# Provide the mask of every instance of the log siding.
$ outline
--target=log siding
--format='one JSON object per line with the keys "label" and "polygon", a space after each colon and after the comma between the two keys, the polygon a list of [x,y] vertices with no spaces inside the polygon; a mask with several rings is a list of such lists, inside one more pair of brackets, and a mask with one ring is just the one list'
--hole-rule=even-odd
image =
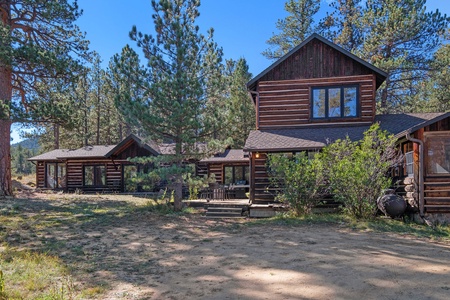
{"label": "log siding", "polygon": [[[262,81],[258,83],[259,98],[258,105],[258,121],[259,129],[271,129],[312,125],[319,123],[331,123],[350,122],[354,123],[369,122],[373,122],[375,114],[375,94],[374,90],[375,75],[369,75],[329,78],[275,81]],[[312,88],[325,87],[330,86],[358,86],[358,117],[320,119],[314,119],[311,115],[311,98]]]}

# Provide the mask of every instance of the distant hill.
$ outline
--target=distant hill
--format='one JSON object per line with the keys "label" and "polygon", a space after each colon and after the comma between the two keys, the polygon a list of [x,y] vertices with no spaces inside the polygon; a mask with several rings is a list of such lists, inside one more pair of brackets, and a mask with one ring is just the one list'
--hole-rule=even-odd
{"label": "distant hill", "polygon": [[11,145],[12,148],[17,148],[20,144],[23,148],[31,150],[36,153],[38,152],[39,148],[38,139],[36,138],[32,138],[30,139],[26,139],[22,141]]}

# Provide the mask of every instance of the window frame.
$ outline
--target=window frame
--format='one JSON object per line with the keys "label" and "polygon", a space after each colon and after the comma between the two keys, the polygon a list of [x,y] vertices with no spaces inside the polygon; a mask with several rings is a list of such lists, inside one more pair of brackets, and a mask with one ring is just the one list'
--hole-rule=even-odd
{"label": "window frame", "polygon": [[414,151],[410,151],[406,153],[405,152],[404,158],[405,156],[405,172],[407,177],[414,177]]}
{"label": "window frame", "polygon": [[[360,88],[358,84],[352,84],[350,85],[335,85],[319,86],[311,87],[310,92],[310,112],[311,120],[325,120],[334,119],[336,120],[349,118],[351,119],[360,117]],[[344,114],[345,110],[344,91],[347,88],[356,88],[356,104],[355,102],[356,107],[355,116],[345,116]],[[330,117],[329,114],[329,89],[340,89],[340,116],[336,116]],[[325,90],[325,117],[314,117],[314,90]]]}
{"label": "window frame", "polygon": [[[44,180],[45,188],[54,189],[62,189],[66,188],[67,168],[66,164],[62,162],[48,162],[46,163],[45,164],[45,176]],[[52,180],[54,180],[53,185],[54,186],[50,186],[49,182],[48,182],[50,174],[49,169],[51,165],[53,167],[54,175]]]}
{"label": "window frame", "polygon": [[[232,165],[226,164],[224,165],[223,166],[223,184],[236,184],[238,176],[235,175],[242,175],[242,179],[240,180],[245,180],[248,185],[250,181],[250,168],[249,165]],[[227,167],[231,169],[231,179],[232,179],[231,183],[226,183],[226,171]],[[246,174],[248,171],[249,177],[247,180],[246,178]],[[235,168],[242,168],[241,172]],[[237,174],[237,173],[241,173],[242,174]],[[247,168],[247,172],[246,171]]]}
{"label": "window frame", "polygon": [[[107,186],[107,169],[106,165],[102,164],[85,164],[87,165],[83,165],[83,186],[86,187],[102,187]],[[100,168],[103,167],[104,169],[104,184],[100,185],[96,185],[95,183],[98,182],[97,179],[97,173],[95,170],[96,168]],[[86,168],[88,168],[89,167],[93,167],[93,184],[91,185],[86,184]]]}

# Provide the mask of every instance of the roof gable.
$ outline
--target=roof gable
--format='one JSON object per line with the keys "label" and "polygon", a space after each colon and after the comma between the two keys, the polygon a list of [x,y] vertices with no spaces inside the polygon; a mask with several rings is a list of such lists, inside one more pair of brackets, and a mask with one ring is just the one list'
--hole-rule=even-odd
{"label": "roof gable", "polygon": [[134,144],[137,144],[138,147],[143,149],[146,151],[150,152],[151,154],[156,156],[160,154],[160,152],[159,148],[157,144],[150,140],[149,141],[145,141],[141,138],[133,134],[130,134],[130,135],[118,144],[113,148],[105,155],[106,157],[117,156],[124,152]]}
{"label": "roof gable", "polygon": [[247,86],[249,90],[255,90],[258,81],[275,80],[305,79],[310,78],[319,78],[343,76],[360,75],[375,74],[378,88],[381,85],[387,76],[385,72],[365,61],[339,46],[317,34],[312,34],[300,44],[248,82]]}

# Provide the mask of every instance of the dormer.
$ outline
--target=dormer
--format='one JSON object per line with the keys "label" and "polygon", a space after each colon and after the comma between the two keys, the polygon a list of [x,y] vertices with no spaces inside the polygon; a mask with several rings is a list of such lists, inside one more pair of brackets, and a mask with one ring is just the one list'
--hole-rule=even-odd
{"label": "dormer", "polygon": [[351,124],[368,124],[373,122],[376,113],[375,108],[375,99],[376,91],[386,78],[387,74],[369,63],[361,59],[317,34],[313,34],[292,50],[250,81],[247,86],[256,107],[256,129],[293,128],[297,127],[329,125],[346,123]]}

